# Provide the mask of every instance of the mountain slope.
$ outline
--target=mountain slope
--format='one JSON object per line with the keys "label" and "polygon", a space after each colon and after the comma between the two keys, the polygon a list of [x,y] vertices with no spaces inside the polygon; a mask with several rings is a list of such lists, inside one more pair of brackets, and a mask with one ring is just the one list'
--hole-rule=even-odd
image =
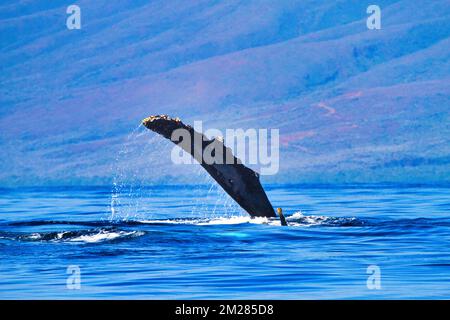
{"label": "mountain slope", "polygon": [[[36,4],[30,1],[6,2],[0,6],[0,58],[2,69],[0,76],[0,145],[4,154],[0,160],[0,180],[3,185],[110,183],[120,165],[125,180],[138,171],[144,181],[191,182],[192,168],[178,168],[170,163],[170,148],[163,144],[148,144],[151,134],[143,134],[130,141],[126,138],[143,117],[163,113],[181,117],[187,123],[203,119],[205,127],[230,128],[279,128],[281,137],[280,173],[261,178],[268,182],[341,183],[365,182],[450,183],[449,167],[450,9],[447,1],[378,1],[382,11],[382,30],[367,30],[366,23],[368,1],[170,1],[155,1],[122,1],[111,4],[101,1],[79,1],[82,12],[82,30],[67,30],[65,25],[67,1],[55,1]],[[127,147],[126,158],[120,157]]]}

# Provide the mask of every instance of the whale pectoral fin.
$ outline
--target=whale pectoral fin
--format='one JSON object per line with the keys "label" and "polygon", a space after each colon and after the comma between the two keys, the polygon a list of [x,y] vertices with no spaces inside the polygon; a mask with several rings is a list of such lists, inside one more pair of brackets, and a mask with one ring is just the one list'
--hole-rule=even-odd
{"label": "whale pectoral fin", "polygon": [[[150,116],[142,121],[143,125],[149,129],[159,134],[175,143],[171,138],[175,130],[180,129],[186,130],[190,137],[190,141],[185,141],[178,145],[195,158],[199,163],[224,190],[230,196],[246,211],[252,216],[276,217],[274,210],[260,182],[258,173],[243,165],[241,161],[233,155],[231,149],[226,147],[221,139],[209,139],[202,134],[196,131],[190,126],[185,124],[178,118],[173,119],[165,115],[159,115],[157,116]],[[209,147],[219,151],[219,156],[222,162],[210,164],[204,161],[203,156],[205,149]]]}

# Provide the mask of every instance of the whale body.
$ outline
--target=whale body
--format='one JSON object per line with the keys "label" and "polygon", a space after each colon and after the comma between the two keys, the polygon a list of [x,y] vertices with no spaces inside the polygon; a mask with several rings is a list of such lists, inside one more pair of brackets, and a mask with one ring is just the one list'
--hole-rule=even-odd
{"label": "whale body", "polygon": [[[165,115],[159,115],[146,118],[141,122],[145,127],[157,133],[170,140],[192,156],[210,175],[224,190],[230,196],[249,214],[254,217],[276,217],[275,212],[259,180],[259,174],[242,164],[242,162],[233,155],[231,149],[225,146],[221,140],[217,139],[209,139],[201,133],[197,132],[190,126],[185,124],[177,118],[171,118]],[[215,149],[215,156],[223,160],[218,163],[208,163],[202,158],[206,147],[209,150]],[[189,134],[189,138],[183,138],[176,134],[176,129],[185,129]]]}

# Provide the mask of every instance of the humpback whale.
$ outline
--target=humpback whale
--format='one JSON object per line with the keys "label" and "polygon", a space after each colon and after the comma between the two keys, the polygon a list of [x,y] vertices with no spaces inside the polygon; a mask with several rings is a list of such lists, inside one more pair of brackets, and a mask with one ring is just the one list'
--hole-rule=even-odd
{"label": "humpback whale", "polygon": [[[209,139],[201,133],[195,131],[193,127],[185,124],[178,118],[171,118],[166,115],[156,115],[143,119],[142,123],[145,127],[161,135],[165,138],[170,140],[192,156],[210,175],[224,190],[230,196],[249,214],[253,217],[276,217],[275,212],[260,182],[259,174],[242,164],[242,162],[233,155],[231,149],[225,146],[221,140],[217,138]],[[215,163],[208,163],[204,161],[203,156],[205,149],[210,150],[214,150],[214,158],[222,160]],[[176,134],[178,129],[186,130],[189,134],[188,137]]]}

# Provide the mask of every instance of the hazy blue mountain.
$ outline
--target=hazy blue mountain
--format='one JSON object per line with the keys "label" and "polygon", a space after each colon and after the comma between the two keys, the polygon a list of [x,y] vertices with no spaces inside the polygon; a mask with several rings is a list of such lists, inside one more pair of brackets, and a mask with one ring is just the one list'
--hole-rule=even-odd
{"label": "hazy blue mountain", "polygon": [[68,1],[7,1],[0,3],[0,149],[0,181],[2,185],[75,184],[110,184],[115,175],[120,174],[123,180],[138,178],[148,182],[194,182],[190,176],[197,168],[177,167],[170,163],[170,145],[138,127],[141,119],[149,115],[161,113],[181,117],[186,123],[203,119],[205,127],[230,128],[279,128],[281,137],[280,172],[276,175],[263,177],[263,182],[320,183],[389,182],[412,183],[450,183],[450,8],[448,0],[376,1],[382,11],[382,30],[368,30],[366,9],[373,1],[350,0],[268,1],[164,1],[78,1],[82,16],[82,30],[67,30],[66,23]]}

